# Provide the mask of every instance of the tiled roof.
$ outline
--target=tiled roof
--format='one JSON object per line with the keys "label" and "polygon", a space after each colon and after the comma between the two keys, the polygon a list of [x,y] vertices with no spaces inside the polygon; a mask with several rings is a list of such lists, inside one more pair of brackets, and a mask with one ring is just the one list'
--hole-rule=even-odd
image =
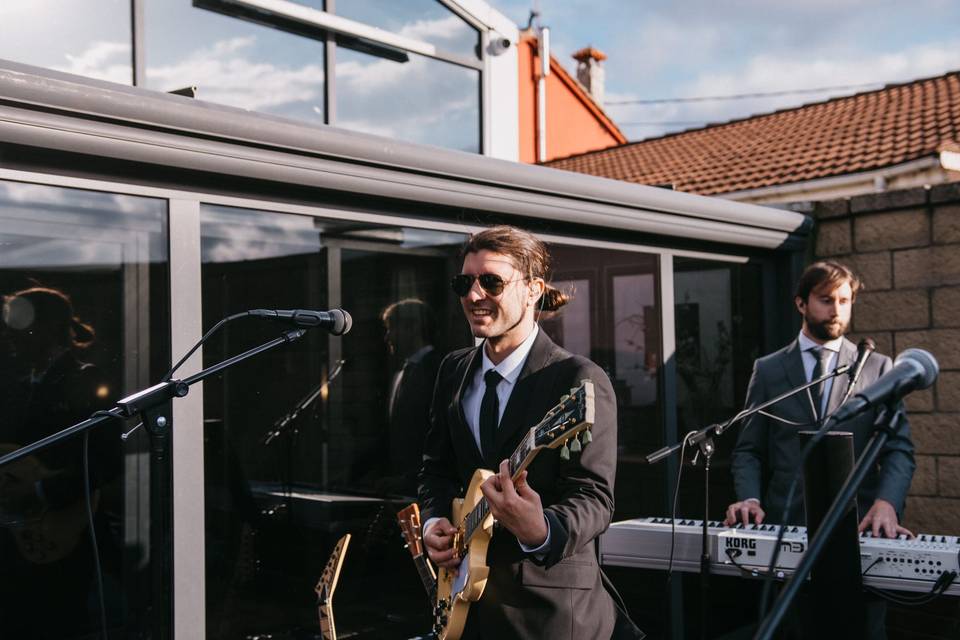
{"label": "tiled roof", "polygon": [[887,86],[882,89],[691,130],[554,160],[546,164],[552,167],[649,185],[673,185],[676,190],[702,194],[717,194],[830,177],[876,169],[934,155],[945,146],[960,142],[960,72],[951,72],[938,77]]}

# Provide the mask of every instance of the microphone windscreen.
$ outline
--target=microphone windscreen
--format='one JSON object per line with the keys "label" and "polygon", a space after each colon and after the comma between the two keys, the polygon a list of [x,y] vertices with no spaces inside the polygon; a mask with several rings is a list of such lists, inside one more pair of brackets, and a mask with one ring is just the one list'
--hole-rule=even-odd
{"label": "microphone windscreen", "polygon": [[334,320],[334,324],[331,330],[331,334],[339,336],[348,333],[352,327],[352,319],[348,312],[341,309],[331,309],[330,314]]}
{"label": "microphone windscreen", "polygon": [[894,364],[895,366],[901,362],[907,361],[915,365],[922,370],[923,374],[919,389],[924,389],[930,387],[937,379],[939,372],[939,366],[934,356],[925,350],[916,348],[910,348],[900,353],[896,358]]}

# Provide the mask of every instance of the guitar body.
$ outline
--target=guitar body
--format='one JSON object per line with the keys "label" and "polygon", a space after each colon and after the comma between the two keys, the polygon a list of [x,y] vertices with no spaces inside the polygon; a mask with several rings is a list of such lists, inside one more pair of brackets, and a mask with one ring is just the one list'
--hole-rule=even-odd
{"label": "guitar body", "polygon": [[[36,564],[49,564],[60,560],[70,555],[82,540],[89,523],[83,498],[63,508],[57,509],[48,508],[46,501],[37,495],[35,485],[42,480],[56,476],[57,472],[50,470],[34,456],[27,456],[0,469],[0,525],[10,530],[20,555],[29,562]],[[0,443],[0,456],[20,448],[14,444]],[[91,507],[95,512],[99,499],[99,492],[94,490],[91,494]]]}
{"label": "guitar body", "polygon": [[[493,516],[488,514],[475,532],[468,545],[468,551],[461,561],[458,576],[446,569],[440,569],[437,587],[437,610],[435,614],[441,624],[438,636],[440,640],[459,640],[463,632],[470,604],[481,598],[489,573],[486,559],[488,547],[493,533]],[[454,499],[452,506],[452,522],[460,523],[484,497],[479,486],[494,473],[488,470],[479,469],[475,471],[465,495],[462,499]]]}

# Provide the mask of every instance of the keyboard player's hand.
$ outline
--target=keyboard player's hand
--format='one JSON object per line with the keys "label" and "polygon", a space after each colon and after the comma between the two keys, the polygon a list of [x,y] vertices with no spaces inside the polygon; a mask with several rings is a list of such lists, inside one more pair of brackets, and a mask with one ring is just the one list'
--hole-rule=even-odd
{"label": "keyboard player's hand", "polygon": [[761,524],[765,517],[765,513],[758,500],[752,499],[742,501],[733,503],[728,507],[724,524],[726,526],[732,526],[739,522],[743,522],[744,526],[749,525],[752,521],[757,524]]}

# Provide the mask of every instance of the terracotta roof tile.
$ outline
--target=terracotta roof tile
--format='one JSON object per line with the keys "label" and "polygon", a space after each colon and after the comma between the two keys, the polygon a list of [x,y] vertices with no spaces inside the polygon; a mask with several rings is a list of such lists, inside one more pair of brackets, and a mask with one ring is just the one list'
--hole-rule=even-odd
{"label": "terracotta roof tile", "polygon": [[945,145],[960,141],[960,72],[951,72],[941,76],[886,87],[882,89],[673,134],[551,161],[553,167],[645,184],[672,184],[679,190],[703,194],[717,194],[872,170],[936,154]]}

